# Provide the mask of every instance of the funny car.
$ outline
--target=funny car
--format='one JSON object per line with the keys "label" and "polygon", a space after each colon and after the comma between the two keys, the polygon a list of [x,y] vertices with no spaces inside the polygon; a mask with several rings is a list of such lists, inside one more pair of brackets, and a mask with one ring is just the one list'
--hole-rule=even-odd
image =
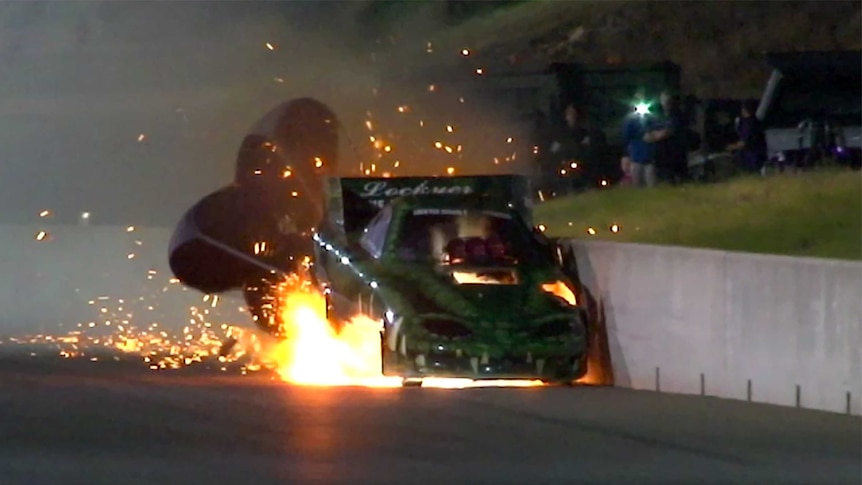
{"label": "funny car", "polygon": [[585,310],[578,303],[574,284],[549,253],[549,246],[532,227],[526,178],[514,175],[468,177],[332,178],[327,181],[327,217],[315,233],[314,278],[326,296],[328,319],[341,323],[358,313],[381,321],[382,374],[401,376],[406,384],[420,384],[426,377],[455,377],[475,379],[536,379],[557,383],[570,383],[586,373],[587,323]]}

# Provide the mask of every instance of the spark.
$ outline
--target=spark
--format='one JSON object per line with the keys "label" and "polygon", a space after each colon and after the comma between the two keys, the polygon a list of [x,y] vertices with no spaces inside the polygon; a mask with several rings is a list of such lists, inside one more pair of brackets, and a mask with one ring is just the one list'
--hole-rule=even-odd
{"label": "spark", "polygon": [[44,210],[40,212],[39,216],[43,218],[51,215],[51,211],[49,210]]}
{"label": "spark", "polygon": [[478,75],[482,75],[484,74],[484,70],[481,68],[476,68],[475,73]]}
{"label": "spark", "polygon": [[453,126],[449,125],[446,125],[446,131],[450,133],[452,133],[454,130]]}
{"label": "spark", "polygon": [[36,235],[35,237],[36,241],[41,241],[45,240],[48,236],[48,233],[45,231],[39,231]]}
{"label": "spark", "polygon": [[596,234],[596,230],[593,228],[588,226],[587,231],[590,235],[594,235]]}
{"label": "spark", "polygon": [[322,167],[324,163],[322,159],[319,157],[314,157],[315,162],[315,166],[316,168],[320,168]]}
{"label": "spark", "polygon": [[612,224],[610,227],[611,232],[616,233],[618,233],[620,230],[620,226],[617,224]]}
{"label": "spark", "polygon": [[269,42],[266,42],[265,45],[270,51],[274,51],[275,49],[274,45]]}
{"label": "spark", "polygon": [[446,171],[448,175],[453,175],[455,172],[455,168],[450,166],[451,167],[447,167]]}
{"label": "spark", "polygon": [[139,142],[142,142],[146,138],[145,134],[141,133],[137,138],[138,143]]}
{"label": "spark", "polygon": [[135,227],[133,226],[129,226],[126,228],[126,232],[133,232],[135,229]]}
{"label": "spark", "polygon": [[573,169],[577,169],[578,167],[578,163],[576,162],[571,162],[570,164],[570,168]]}

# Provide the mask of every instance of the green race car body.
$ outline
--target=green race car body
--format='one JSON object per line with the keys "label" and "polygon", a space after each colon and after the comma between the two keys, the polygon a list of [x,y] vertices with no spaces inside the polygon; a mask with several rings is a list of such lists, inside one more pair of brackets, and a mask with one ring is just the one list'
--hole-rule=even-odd
{"label": "green race car body", "polygon": [[[575,296],[574,285],[550,255],[546,241],[529,227],[530,211],[525,179],[515,176],[372,179],[333,179],[330,185],[330,219],[316,233],[315,277],[327,296],[328,315],[334,320],[344,322],[358,313],[380,320],[383,373],[407,378],[458,377],[477,379],[536,379],[569,383],[586,373],[586,317]],[[381,182],[395,187],[378,190],[366,190]]]}

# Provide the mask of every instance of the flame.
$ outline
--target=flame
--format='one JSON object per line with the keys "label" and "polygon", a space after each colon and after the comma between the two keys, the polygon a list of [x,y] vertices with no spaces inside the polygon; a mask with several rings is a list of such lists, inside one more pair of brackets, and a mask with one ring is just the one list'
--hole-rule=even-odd
{"label": "flame", "polygon": [[368,387],[397,387],[401,385],[401,377],[384,377],[381,372],[380,339],[380,323],[364,316],[356,316],[346,324],[339,334],[327,320],[325,314],[325,299],[318,291],[305,288],[296,280],[287,282],[280,287],[277,301],[280,309],[282,329],[286,339],[276,344],[269,357],[276,363],[276,371],[283,380],[297,385],[334,386],[352,385]]}
{"label": "flame", "polygon": [[551,293],[567,301],[570,305],[575,306],[577,305],[577,300],[573,292],[564,281],[559,281],[549,282],[551,283],[545,283],[541,285],[542,290],[546,292]]}

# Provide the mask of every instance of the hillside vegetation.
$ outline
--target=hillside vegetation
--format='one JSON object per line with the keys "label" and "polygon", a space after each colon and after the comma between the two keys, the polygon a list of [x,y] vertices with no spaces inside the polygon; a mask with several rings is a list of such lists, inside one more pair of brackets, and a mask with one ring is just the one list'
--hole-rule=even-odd
{"label": "hillside vegetation", "polygon": [[[536,208],[536,222],[545,224],[550,236],[710,248],[735,251],[854,260],[862,260],[862,180],[859,173],[840,170],[831,170],[801,175],[786,175],[767,178],[749,177],[711,185],[667,186],[641,190],[623,187],[595,191],[543,203]],[[611,229],[616,223],[617,233]]]}
{"label": "hillside vegetation", "polygon": [[[525,2],[504,2],[495,9],[480,9],[466,20],[437,29],[425,39],[435,45],[435,52],[454,54],[469,46],[477,59],[490,65],[527,63],[576,62],[591,65],[645,64],[668,59],[682,66],[683,87],[688,93],[703,97],[748,97],[761,95],[769,70],[763,53],[772,51],[853,50],[862,49],[862,1],[807,1],[761,2],[675,1],[647,2],[534,0]],[[402,9],[446,8],[445,2],[414,2],[402,7],[401,15],[408,15]],[[409,42],[402,47],[409,52],[415,51],[416,46]],[[397,21],[393,20],[392,29],[399,31]]]}

